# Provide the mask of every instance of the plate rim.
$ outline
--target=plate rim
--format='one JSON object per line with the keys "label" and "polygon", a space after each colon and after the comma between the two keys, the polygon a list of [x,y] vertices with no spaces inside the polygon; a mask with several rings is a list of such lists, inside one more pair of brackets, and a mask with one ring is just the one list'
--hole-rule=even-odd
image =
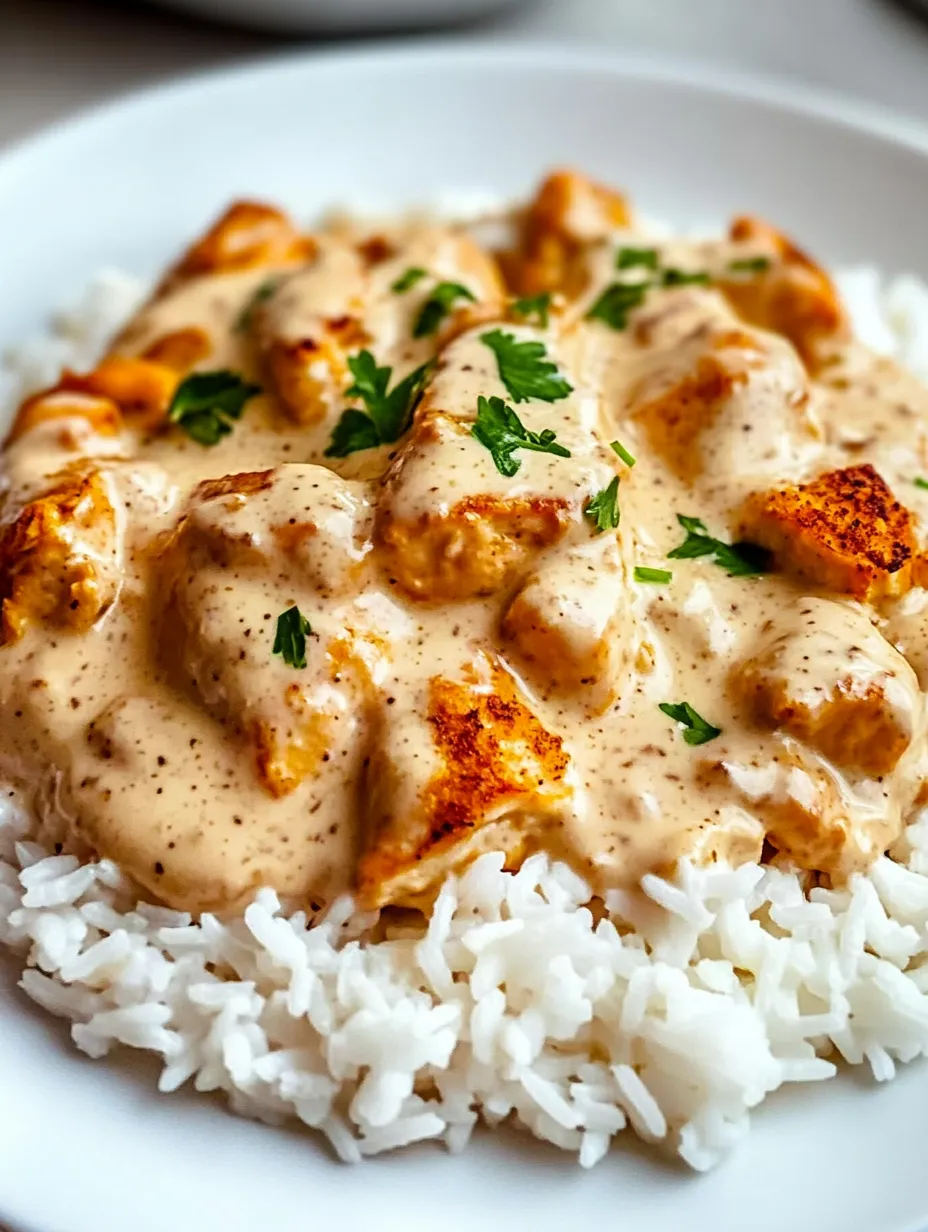
{"label": "plate rim", "polygon": [[719,97],[743,98],[794,116],[826,121],[837,127],[853,129],[928,157],[928,121],[879,103],[811,85],[785,75],[739,70],[708,60],[655,53],[602,50],[581,44],[562,48],[547,37],[540,39],[513,38],[510,42],[478,37],[429,36],[396,42],[381,40],[359,47],[296,49],[260,54],[161,80],[140,88],[123,90],[54,120],[0,148],[0,185],[27,160],[53,154],[56,146],[79,138],[82,132],[125,112],[144,112],[170,98],[192,101],[220,84],[271,77],[280,72],[310,72],[324,76],[365,69],[414,70],[418,62],[441,63],[446,67],[518,67],[568,73],[584,70],[608,76],[681,86]]}

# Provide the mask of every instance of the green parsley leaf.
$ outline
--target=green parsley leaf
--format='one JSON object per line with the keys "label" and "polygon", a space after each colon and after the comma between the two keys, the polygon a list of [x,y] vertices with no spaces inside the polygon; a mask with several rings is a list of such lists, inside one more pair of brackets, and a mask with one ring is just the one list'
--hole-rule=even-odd
{"label": "green parsley leaf", "polygon": [[596,533],[617,529],[620,523],[620,512],[618,501],[619,477],[615,476],[606,488],[601,490],[589,500],[584,510],[584,515],[595,523]]}
{"label": "green parsley leaf", "polygon": [[451,311],[455,301],[462,298],[472,302],[476,299],[468,288],[459,283],[442,281],[438,283],[424,304],[418,316],[413,329],[413,337],[420,338],[435,333],[443,320]]}
{"label": "green parsley leaf", "polygon": [[722,729],[711,725],[698,714],[688,702],[675,703],[659,703],[659,709],[674,721],[684,726],[683,739],[688,745],[695,746],[711,741],[720,735]]}
{"label": "green parsley leaf", "polygon": [[547,453],[562,457],[571,457],[570,451],[556,442],[556,434],[549,428],[538,434],[525,428],[515,411],[500,398],[496,397],[487,398],[479,396],[477,417],[471,429],[471,434],[490,451],[497,469],[504,476],[511,477],[520,469],[520,461],[512,455],[518,449]]}
{"label": "green parsley leaf", "polygon": [[728,265],[728,271],[732,273],[762,273],[769,269],[772,263],[770,258],[765,256],[757,256],[732,260]]}
{"label": "green parsley leaf", "polygon": [[928,479],[921,477],[915,477],[913,481],[914,486],[923,490],[928,490]]}
{"label": "green parsley leaf", "polygon": [[248,301],[237,319],[234,327],[237,332],[243,333],[248,331],[251,327],[255,310],[264,302],[272,296],[279,284],[279,279],[268,279],[259,285]]}
{"label": "green parsley leaf", "polygon": [[543,328],[547,328],[549,321],[549,315],[551,296],[550,292],[544,292],[536,296],[521,298],[512,303],[510,310],[515,315],[527,320],[534,318],[536,323]]}
{"label": "green parsley leaf", "polygon": [[168,410],[168,421],[179,425],[191,439],[204,446],[212,446],[232,431],[233,422],[240,418],[248,401],[261,392],[261,387],[244,381],[237,373],[226,370],[191,374],[177,388]]}
{"label": "green parsley leaf", "polygon": [[348,358],[348,366],[355,381],[346,391],[347,396],[360,398],[366,406],[366,412],[353,408],[344,411],[334,429],[324,456],[343,457],[356,451],[394,442],[405,432],[434,366],[434,361],[429,361],[413,371],[387,393],[392,368],[378,367],[372,352],[364,350]]}
{"label": "green parsley leaf", "polygon": [[671,571],[667,570],[639,566],[635,566],[634,571],[634,579],[639,582],[661,584],[670,582],[673,575]]}
{"label": "green parsley leaf", "polygon": [[329,444],[325,451],[325,457],[345,457],[355,452],[376,447],[382,443],[374,421],[364,412],[358,409],[352,408],[344,411],[333,429]]}
{"label": "green parsley leaf", "polygon": [[624,446],[617,439],[609,444],[612,449],[627,466],[631,468],[635,465],[636,460]]}
{"label": "green parsley leaf", "polygon": [[617,252],[615,264],[618,270],[640,267],[656,270],[658,266],[658,249],[650,248],[621,247]]}
{"label": "green parsley leaf", "polygon": [[727,571],[730,576],[750,576],[766,572],[769,566],[769,554],[759,546],[748,542],[729,544],[710,536],[702,519],[677,514],[677,521],[687,533],[684,542],[666,554],[672,559],[691,559],[713,555],[715,564]]}
{"label": "green parsley leaf", "polygon": [[419,267],[409,267],[391,286],[391,291],[398,294],[402,294],[410,289],[427,274],[426,269]]}
{"label": "green parsley leaf", "polygon": [[711,276],[706,271],[689,272],[674,268],[665,268],[661,274],[661,284],[666,287],[679,286],[692,284],[707,285],[711,283]]}
{"label": "green parsley leaf", "polygon": [[272,654],[280,654],[285,663],[295,668],[305,668],[307,664],[306,657],[306,636],[312,633],[310,621],[300,613],[298,606],[293,606],[278,616]]}
{"label": "green parsley leaf", "polygon": [[499,375],[513,401],[517,403],[534,398],[549,402],[557,401],[568,396],[573,388],[568,381],[558,374],[557,366],[548,360],[544,344],[534,340],[519,341],[513,334],[495,329],[480,335],[480,339],[496,356]]}
{"label": "green parsley leaf", "polygon": [[615,282],[606,287],[586,315],[587,319],[601,321],[614,330],[620,331],[626,329],[629,313],[642,304],[650,286],[648,282],[627,283]]}

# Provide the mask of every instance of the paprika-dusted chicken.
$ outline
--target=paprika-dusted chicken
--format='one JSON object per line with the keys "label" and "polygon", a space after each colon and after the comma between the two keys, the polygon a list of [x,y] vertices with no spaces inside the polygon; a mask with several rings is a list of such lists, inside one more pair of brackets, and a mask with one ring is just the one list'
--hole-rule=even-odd
{"label": "paprika-dusted chicken", "polygon": [[312,912],[350,886],[365,906],[427,906],[444,877],[486,850],[502,850],[512,867],[539,848],[571,862],[601,892],[671,868],[678,859],[782,859],[838,882],[895,843],[928,775],[924,692],[928,646],[924,596],[928,390],[855,342],[829,276],[771,225],[741,217],[723,240],[653,239],[622,194],[560,170],[509,220],[510,242],[498,253],[480,244],[478,228],[413,218],[375,225],[342,220],[307,235],[276,208],[238,202],[170,270],[91,373],[71,373],[25,399],[7,435],[0,541],[2,772],[30,788],[50,837],[65,848],[113,857],[148,896],[191,911],[236,909],[263,883]]}

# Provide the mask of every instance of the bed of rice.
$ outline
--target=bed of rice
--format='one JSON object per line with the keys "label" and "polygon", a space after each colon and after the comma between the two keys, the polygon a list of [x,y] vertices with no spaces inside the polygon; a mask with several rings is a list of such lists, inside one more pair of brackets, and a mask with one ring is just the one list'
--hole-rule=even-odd
{"label": "bed of rice", "polygon": [[[534,856],[515,875],[502,870],[502,858],[489,854],[443,888],[427,927],[388,931],[386,941],[365,942],[377,919],[342,899],[312,931],[301,913],[286,915],[272,890],[262,890],[240,919],[224,922],[135,903],[116,866],[49,854],[12,798],[0,807],[0,942],[16,950],[23,965],[21,988],[48,1011],[71,1020],[74,1044],[94,1058],[121,1044],[163,1057],[159,1088],[168,1093],[189,1082],[202,1091],[223,1090],[235,1112],[274,1122],[295,1118],[321,1131],[346,1162],[429,1138],[461,1151],[480,1117],[492,1124],[510,1118],[591,1166],[606,1154],[615,1135],[628,1130],[675,1151],[696,1170],[711,1168],[748,1131],[750,1111],[782,1084],[829,1080],[841,1062],[868,1065],[879,1082],[928,1050],[928,812],[909,828],[907,864],[883,858],[839,893],[816,888],[806,897],[798,876],[773,868],[680,868],[674,883],[648,876],[637,894],[615,893],[591,912],[589,888],[566,867]],[[140,290],[131,278],[104,273],[79,307],[57,320],[55,336],[23,349],[0,372],[0,399],[54,378],[61,365],[89,363],[111,329],[138,301]],[[928,380],[928,287],[909,276],[884,287],[877,270],[857,268],[839,279],[865,341],[900,358]]]}

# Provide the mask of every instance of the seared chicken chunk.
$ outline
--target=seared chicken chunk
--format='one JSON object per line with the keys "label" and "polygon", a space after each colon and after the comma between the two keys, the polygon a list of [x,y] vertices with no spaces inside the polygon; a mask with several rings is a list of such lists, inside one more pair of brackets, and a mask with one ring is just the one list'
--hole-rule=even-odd
{"label": "seared chicken chunk", "polygon": [[816,372],[850,334],[848,321],[834,284],[824,271],[784,235],[768,224],[756,218],[742,217],[732,222],[731,239],[764,249],[770,256],[770,264],[746,276],[742,272],[724,279],[721,284],[724,293],[742,318],[751,323],[784,335],[796,348],[810,371]]}
{"label": "seared chicken chunk", "polygon": [[826,590],[847,594],[868,602],[904,594],[912,584],[913,563],[917,549],[912,517],[907,509],[899,503],[876,470],[869,463],[829,472],[809,483],[756,494],[746,501],[739,520],[739,534],[771,550],[778,566]]}
{"label": "seared chicken chunk", "polygon": [[[368,502],[363,487],[346,483],[323,468],[293,464],[272,471],[230,477],[201,485],[163,560],[169,593],[166,630],[179,621],[181,640],[165,638],[165,647],[210,713],[252,745],[258,777],[273,796],[289,795],[306,777],[319,774],[325,763],[358,755],[358,724],[363,723],[370,667],[388,631],[364,641],[364,612],[331,602],[358,590],[367,543]],[[273,652],[276,619],[300,600],[311,628],[306,637],[306,666],[297,671]],[[232,653],[244,634],[247,648]]]}
{"label": "seared chicken chunk", "polygon": [[863,610],[851,604],[811,598],[800,600],[797,610],[770,619],[759,652],[736,670],[734,688],[758,724],[787,732],[839,767],[874,777],[891,773],[912,741],[921,721],[922,702],[915,673],[903,657],[876,630]]}
{"label": "seared chicken chunk", "polygon": [[[330,237],[320,241],[316,258],[304,270],[278,283],[255,311],[256,334],[269,380],[291,417],[299,424],[312,424],[340,409],[352,382],[347,357],[371,347],[381,363],[392,369],[394,382],[434,356],[436,346],[477,319],[491,319],[501,311],[502,287],[496,266],[469,237],[451,229],[422,231],[409,243],[400,238],[384,259],[371,263],[369,245]],[[438,284],[456,289],[433,325],[424,333],[418,321]],[[407,288],[403,279],[411,268],[420,274]]]}
{"label": "seared chicken chunk", "polygon": [[542,292],[561,291],[573,298],[581,292],[587,279],[582,257],[585,247],[607,238],[614,232],[631,224],[631,212],[626,199],[619,193],[572,171],[558,171],[547,176],[521,218],[518,248],[508,261],[510,279],[521,295],[536,295]]}
{"label": "seared chicken chunk", "polygon": [[174,289],[178,283],[207,275],[305,262],[313,256],[316,245],[312,237],[301,235],[287,216],[277,208],[255,201],[239,201],[234,204],[192,245],[168,274],[160,286],[161,293]]}
{"label": "seared chicken chunk", "polygon": [[493,357],[477,330],[461,336],[444,351],[438,372],[428,387],[414,421],[384,479],[378,506],[376,539],[390,577],[411,597],[427,602],[458,601],[496,593],[529,567],[539,551],[563,540],[586,543],[593,532],[583,512],[591,499],[614,479],[614,461],[585,424],[580,396],[555,403],[530,401],[518,407],[525,427],[537,432],[556,424],[556,442],[569,450],[569,456],[533,451],[521,451],[515,475],[501,475],[490,451],[472,432],[480,397],[485,394],[506,397]]}
{"label": "seared chicken chunk", "polygon": [[631,391],[629,413],[644,429],[652,449],[679,478],[693,484],[705,475],[710,479],[748,478],[751,474],[784,473],[817,448],[819,433],[809,410],[809,391],[805,373],[792,348],[771,336],[723,324],[708,325],[666,351],[656,348],[651,370]]}
{"label": "seared chicken chunk", "polygon": [[3,530],[0,542],[0,595],[2,599],[2,642],[18,641],[31,622],[44,622],[77,633],[87,631],[115,601],[119,586],[119,549],[116,508],[109,481],[101,471],[75,471],[62,473],[48,492],[25,505]]}
{"label": "seared chicken chunk", "polygon": [[621,690],[633,650],[633,622],[628,601],[628,571],[616,537],[604,534],[588,544],[561,549],[526,578],[504,615],[502,630],[542,693],[574,695],[590,712],[597,713],[613,702]]}
{"label": "seared chicken chunk", "polygon": [[499,661],[481,656],[454,676],[434,676],[415,687],[407,681],[407,695],[383,716],[367,776],[368,804],[367,837],[358,872],[358,895],[366,906],[423,904],[435,895],[444,877],[487,850],[503,850],[512,863],[519,863],[568,809],[572,793],[569,756],[562,739],[543,724]]}

